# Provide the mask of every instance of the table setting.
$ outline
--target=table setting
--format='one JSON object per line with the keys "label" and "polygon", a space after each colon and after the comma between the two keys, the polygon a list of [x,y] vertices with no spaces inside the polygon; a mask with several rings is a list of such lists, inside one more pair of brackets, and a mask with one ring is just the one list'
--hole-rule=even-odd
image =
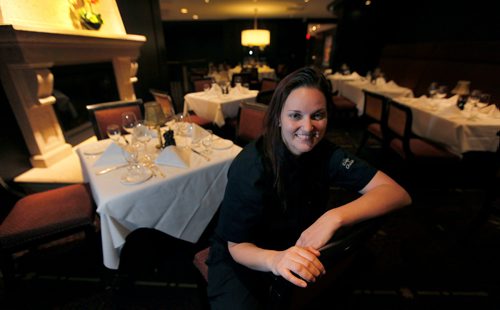
{"label": "table setting", "polygon": [[244,101],[249,102],[255,102],[258,92],[257,90],[250,90],[239,83],[236,83],[235,87],[227,87],[227,91],[222,91],[222,88],[218,84],[213,83],[211,88],[205,91],[185,94],[184,100],[184,114],[194,111],[199,116],[210,120],[219,127],[222,127],[225,123],[225,118],[233,118],[237,116],[240,102]]}
{"label": "table setting", "polygon": [[[117,269],[119,265],[120,251],[128,234],[137,228],[144,227],[154,228],[177,238],[190,242],[196,242],[216,211],[222,199],[227,181],[227,171],[232,161],[242,149],[231,141],[223,139],[195,124],[174,120],[170,120],[159,129],[150,127],[148,137],[142,141],[138,140],[138,131],[142,131],[141,125],[130,134],[103,140],[79,147],[76,151],[80,159],[84,178],[89,183],[101,220],[101,231],[104,265],[111,269]],[[158,147],[160,131],[162,147]]]}
{"label": "table setting", "polygon": [[498,137],[495,135],[500,128],[500,112],[494,104],[477,103],[469,101],[464,105],[462,111],[457,105],[457,101],[460,95],[455,95],[448,98],[431,98],[425,95],[417,98],[401,97],[394,97],[393,100],[409,107],[412,109],[413,119],[412,129],[415,134],[433,141],[446,145],[450,151],[460,156],[465,152],[474,151],[478,151],[495,152],[498,146]]}

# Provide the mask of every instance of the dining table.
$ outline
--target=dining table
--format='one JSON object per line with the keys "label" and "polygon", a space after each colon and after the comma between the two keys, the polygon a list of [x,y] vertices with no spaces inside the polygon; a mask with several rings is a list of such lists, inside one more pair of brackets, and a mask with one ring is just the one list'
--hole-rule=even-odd
{"label": "dining table", "polygon": [[[257,68],[259,81],[260,81],[265,78],[272,79],[276,80],[277,78],[275,70],[267,65],[258,65],[254,67]],[[231,79],[233,74],[237,74],[242,72],[243,70],[242,66],[238,65],[234,67],[229,69],[228,71],[230,79]]]}
{"label": "dining table", "polygon": [[364,108],[364,94],[363,90],[365,90],[385,96],[389,98],[402,97],[413,97],[413,91],[408,88],[399,86],[393,81],[386,82],[382,79],[378,79],[372,82],[364,78],[352,81],[346,80],[340,80],[339,95],[344,97],[355,103],[358,111],[358,115],[362,115]]}
{"label": "dining table", "polygon": [[[80,159],[85,182],[89,183],[100,219],[103,256],[103,264],[110,269],[118,269],[120,260],[120,252],[129,234],[140,227],[153,228],[172,236],[192,243],[196,243],[219,207],[223,197],[227,180],[227,172],[232,161],[241,150],[239,146],[233,144],[232,141],[213,136],[212,151],[208,153],[190,146],[194,138],[184,137],[176,137],[176,141],[183,139],[188,142],[181,145],[167,147],[163,149],[155,149],[156,139],[153,139],[146,144],[152,157],[157,159],[146,170],[145,177],[129,180],[128,175],[130,167],[124,167],[123,148],[119,144],[107,139],[84,145],[76,149]],[[204,131],[199,126],[192,124],[198,132]],[[102,173],[102,171],[109,168],[108,172]]]}
{"label": "dining table", "polygon": [[413,117],[412,130],[417,135],[445,146],[448,150],[459,156],[463,156],[464,153],[473,151],[488,152],[495,152],[499,145],[499,139],[497,133],[500,129],[500,111],[493,105],[480,107],[468,108],[461,110],[456,106],[457,96],[440,99],[432,99],[424,96],[418,98],[398,97],[391,99],[410,108],[411,108]]}
{"label": "dining table", "polygon": [[344,83],[342,82],[347,81],[354,81],[362,79],[362,78],[357,72],[353,72],[349,74],[342,74],[338,72],[333,73],[335,74],[327,74],[326,77],[329,80],[332,87],[332,92],[338,92],[339,95],[341,95],[342,91],[341,89]]}
{"label": "dining table", "polygon": [[251,103],[255,103],[258,92],[257,90],[251,90],[241,87],[230,88],[228,94],[224,94],[218,89],[212,89],[217,86],[213,85],[211,90],[206,91],[189,93],[184,96],[184,112],[185,114],[191,111],[202,117],[211,121],[215,124],[220,127],[224,126],[226,118],[233,118],[237,117],[240,103],[244,101]]}

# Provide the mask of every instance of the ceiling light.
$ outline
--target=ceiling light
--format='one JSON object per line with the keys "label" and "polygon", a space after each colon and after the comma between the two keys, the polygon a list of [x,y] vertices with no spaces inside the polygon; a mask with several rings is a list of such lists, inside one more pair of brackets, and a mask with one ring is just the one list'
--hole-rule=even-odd
{"label": "ceiling light", "polygon": [[254,25],[254,29],[243,30],[241,34],[241,44],[244,46],[257,46],[262,48],[270,44],[270,31],[263,29],[257,29],[257,9],[255,9]]}
{"label": "ceiling light", "polygon": [[192,17],[193,20],[198,20],[199,18],[200,17],[196,14],[195,13]]}
{"label": "ceiling light", "polygon": [[186,8],[181,8],[180,11],[182,14],[187,14],[188,13],[188,9]]}

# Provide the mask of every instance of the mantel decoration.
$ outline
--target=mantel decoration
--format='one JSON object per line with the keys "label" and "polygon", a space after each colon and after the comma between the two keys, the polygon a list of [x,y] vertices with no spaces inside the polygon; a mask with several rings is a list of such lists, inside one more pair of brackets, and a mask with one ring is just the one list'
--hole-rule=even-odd
{"label": "mantel decoration", "polygon": [[241,33],[241,42],[242,46],[247,46],[251,47],[253,46],[257,46],[262,49],[266,46],[270,44],[270,31],[263,29],[257,29],[257,9],[255,9],[254,24],[254,29],[244,30]]}
{"label": "mantel decoration", "polygon": [[90,30],[99,30],[104,22],[102,18],[100,13],[94,12],[93,8],[93,4],[97,4],[100,0],[83,0],[83,4],[79,11],[80,22],[83,28]]}

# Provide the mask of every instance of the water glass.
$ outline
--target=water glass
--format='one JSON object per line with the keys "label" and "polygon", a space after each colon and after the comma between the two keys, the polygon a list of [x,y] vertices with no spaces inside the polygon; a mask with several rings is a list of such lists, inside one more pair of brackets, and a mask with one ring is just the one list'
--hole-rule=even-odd
{"label": "water glass", "polygon": [[121,114],[122,122],[122,128],[130,134],[132,134],[134,128],[137,122],[137,119],[136,115],[132,112],[125,112]]}
{"label": "water glass", "polygon": [[207,155],[210,155],[212,152],[212,148],[213,136],[212,131],[208,130],[207,131],[208,133],[209,134],[202,138],[201,142],[204,148],[203,153]]}
{"label": "water glass", "polygon": [[121,137],[121,130],[118,124],[111,124],[107,126],[106,131],[107,134],[109,138],[118,144]]}

